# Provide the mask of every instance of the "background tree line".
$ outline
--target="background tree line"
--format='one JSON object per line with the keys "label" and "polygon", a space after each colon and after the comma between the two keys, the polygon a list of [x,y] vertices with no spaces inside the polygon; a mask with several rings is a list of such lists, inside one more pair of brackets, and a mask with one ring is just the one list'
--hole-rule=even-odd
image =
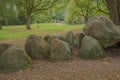
{"label": "background tree line", "polygon": [[[60,23],[64,22],[68,24],[76,24],[85,23],[88,19],[90,17],[94,15],[100,15],[108,17],[110,16],[110,18],[116,25],[120,25],[120,0],[0,0],[1,5],[0,6],[0,26],[5,25],[11,25],[22,24],[26,24],[26,28],[28,29],[32,29],[31,28],[30,24],[33,23],[51,23],[55,22]],[[1,27],[0,27],[1,30],[3,28]]]}

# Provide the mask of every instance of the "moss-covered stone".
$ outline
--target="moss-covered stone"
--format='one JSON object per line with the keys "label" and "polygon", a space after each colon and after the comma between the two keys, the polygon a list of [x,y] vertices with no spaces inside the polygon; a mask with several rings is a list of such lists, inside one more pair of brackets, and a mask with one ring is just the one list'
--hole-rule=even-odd
{"label": "moss-covered stone", "polygon": [[11,45],[12,47],[12,44],[9,44],[4,43],[0,44],[0,56],[1,56],[3,52],[7,50]]}
{"label": "moss-covered stone", "polygon": [[119,42],[120,42],[120,28],[119,27],[114,25],[112,22],[112,21],[109,20],[104,17],[94,16],[95,17],[91,17],[86,24],[83,30],[86,35],[91,36],[97,39],[101,44],[104,48],[107,48],[114,45]]}
{"label": "moss-covered stone", "polygon": [[66,41],[71,45],[73,45],[75,36],[74,37],[74,33],[71,31],[67,33],[66,36]]}
{"label": "moss-covered stone", "polygon": [[62,41],[58,39],[53,39],[50,45],[50,60],[56,62],[57,61],[61,61],[70,60],[71,58],[72,53],[70,45],[66,42]]}
{"label": "moss-covered stone", "polygon": [[44,36],[44,40],[49,43],[51,43],[51,41],[55,38],[65,41],[66,40],[64,36],[63,35],[55,34],[53,35],[48,35]]}
{"label": "moss-covered stone", "polygon": [[49,43],[50,35],[45,35],[44,38],[45,41]]}
{"label": "moss-covered stone", "polygon": [[19,45],[14,45],[9,48],[1,55],[0,60],[0,72],[11,72],[23,70],[27,68],[31,65],[31,61],[30,57],[26,54],[24,50],[22,49],[21,48]]}
{"label": "moss-covered stone", "polygon": [[84,38],[84,34],[82,33],[76,33],[74,40],[74,45],[75,47],[80,48],[81,46],[82,39]]}
{"label": "moss-covered stone", "polygon": [[85,36],[87,37],[84,37],[81,44],[80,53],[79,53],[81,58],[86,59],[99,59],[105,57],[105,53],[103,48],[102,48],[100,44],[95,38],[89,36]]}
{"label": "moss-covered stone", "polygon": [[45,41],[39,36],[35,35],[30,35],[27,39],[26,41],[25,48],[26,51],[29,56],[33,59],[48,59],[49,57],[49,44]]}

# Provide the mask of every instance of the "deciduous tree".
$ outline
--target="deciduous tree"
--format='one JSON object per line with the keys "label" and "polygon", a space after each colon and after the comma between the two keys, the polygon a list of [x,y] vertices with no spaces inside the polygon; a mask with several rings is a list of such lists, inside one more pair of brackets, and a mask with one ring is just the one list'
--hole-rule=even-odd
{"label": "deciduous tree", "polygon": [[8,24],[8,20],[12,22],[13,24],[14,22],[14,21],[17,17],[17,9],[15,3],[14,4],[13,0],[0,0],[0,4],[1,2],[0,7],[0,29],[2,29],[2,22],[4,21],[6,25]]}
{"label": "deciduous tree", "polygon": [[65,17],[65,22],[69,24],[74,24],[79,23],[80,16],[83,16],[81,15],[80,14],[80,10],[78,6],[76,4],[75,0],[70,0],[70,1],[66,8]]}
{"label": "deciduous tree", "polygon": [[55,5],[58,0],[17,0],[17,2],[15,2],[19,5],[20,9],[21,7],[24,13],[25,13],[26,19],[26,27],[27,29],[31,29],[30,23],[31,21],[31,16],[35,13],[40,13],[49,9]]}
{"label": "deciduous tree", "polygon": [[77,2],[76,3],[80,10],[80,15],[84,17],[85,19],[85,23],[88,19],[88,18],[94,15],[98,12],[98,10],[95,4],[95,1],[93,0],[73,0]]}

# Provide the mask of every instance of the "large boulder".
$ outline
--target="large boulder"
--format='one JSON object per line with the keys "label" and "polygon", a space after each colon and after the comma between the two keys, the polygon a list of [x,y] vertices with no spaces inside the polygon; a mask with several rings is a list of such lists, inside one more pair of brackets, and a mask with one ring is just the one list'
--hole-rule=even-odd
{"label": "large boulder", "polygon": [[0,71],[3,72],[11,72],[23,70],[27,68],[31,65],[31,59],[30,58],[25,52],[19,45],[14,45],[10,47],[4,52],[3,53],[0,58]]}
{"label": "large boulder", "polygon": [[87,36],[83,38],[81,45],[80,53],[79,53],[81,58],[86,59],[99,59],[105,57],[105,54],[104,49],[103,49],[98,41],[98,40],[95,39],[95,38],[88,36]]}
{"label": "large boulder", "polygon": [[68,43],[58,39],[53,39],[50,45],[50,60],[53,61],[62,61],[71,59],[72,51],[70,45]]}
{"label": "large boulder", "polygon": [[119,27],[114,25],[112,22],[113,21],[108,20],[104,17],[101,17],[95,16],[91,18],[90,18],[86,24],[83,30],[85,34],[93,37],[97,39],[101,44],[104,48],[110,47],[111,46],[119,42],[120,40],[120,28]]}
{"label": "large boulder", "polygon": [[0,44],[0,56],[1,56],[3,52],[7,50],[11,45],[12,47],[12,44],[9,44],[4,43]]}
{"label": "large boulder", "polygon": [[67,33],[66,36],[66,41],[71,45],[73,45],[75,36],[74,37],[74,33],[71,31]]}
{"label": "large boulder", "polygon": [[44,40],[49,43],[55,38],[65,41],[66,40],[64,36],[63,35],[55,34],[53,35],[48,35],[44,36]]}
{"label": "large boulder", "polygon": [[29,56],[33,59],[47,59],[49,56],[49,44],[45,41],[39,36],[35,35],[31,35],[27,38],[25,46],[25,49]]}
{"label": "large boulder", "polygon": [[84,38],[84,34],[82,33],[76,33],[74,40],[74,45],[75,47],[80,48],[81,46],[82,39]]}

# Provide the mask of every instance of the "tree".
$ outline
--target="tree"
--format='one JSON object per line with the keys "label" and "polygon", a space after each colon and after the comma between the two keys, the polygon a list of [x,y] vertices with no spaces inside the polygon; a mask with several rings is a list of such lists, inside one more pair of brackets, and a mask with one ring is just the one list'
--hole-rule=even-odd
{"label": "tree", "polygon": [[56,21],[64,22],[62,21],[64,21],[65,11],[63,9],[55,12],[53,12],[53,14],[52,17],[53,15],[53,20]]}
{"label": "tree", "polygon": [[18,6],[19,4],[19,8],[23,8],[22,9],[25,14],[26,18],[26,27],[27,29],[31,29],[30,23],[31,21],[31,16],[36,13],[40,13],[45,11],[49,9],[55,5],[58,0],[17,0],[16,4],[17,3]]}
{"label": "tree", "polygon": [[32,18],[32,23],[43,23],[52,22],[54,20],[52,19],[53,17],[51,13],[52,12],[47,12],[49,13],[46,12],[45,13],[37,14],[35,14]]}
{"label": "tree", "polygon": [[53,19],[54,22],[63,22],[64,20],[66,7],[69,2],[69,0],[60,0],[56,3],[58,4],[56,5],[52,8],[51,12]]}
{"label": "tree", "polygon": [[[3,4],[0,5],[0,30],[2,30],[2,22],[4,11],[3,13],[4,6],[3,8],[5,1],[3,1]],[[0,3],[2,3],[2,1],[3,0],[0,0]]]}
{"label": "tree", "polygon": [[2,22],[5,22],[6,26],[8,24],[8,20],[12,22],[12,24],[17,17],[17,13],[15,3],[14,5],[13,0],[3,0],[5,1],[1,0],[0,1],[1,5],[0,6],[0,29],[2,29]]}
{"label": "tree", "polygon": [[95,4],[95,1],[93,0],[73,0],[77,2],[76,3],[80,10],[80,15],[84,17],[85,21],[85,23],[88,19],[90,17],[94,15],[98,12],[98,10]]}
{"label": "tree", "polygon": [[0,0],[0,4],[1,2],[0,7],[0,30],[2,30],[2,23],[4,16],[4,14],[6,14],[4,10],[5,6],[6,6],[7,0],[1,1],[3,0]]}
{"label": "tree", "polygon": [[79,16],[80,18],[80,10],[78,6],[76,4],[75,0],[71,0],[67,6],[66,8],[65,17],[65,22],[69,24],[74,24],[79,23],[79,18],[80,20]]}
{"label": "tree", "polygon": [[120,25],[120,0],[105,0],[107,5],[107,7],[109,11],[110,18],[116,25]]}
{"label": "tree", "polygon": [[0,18],[0,30],[2,30],[2,20]]}
{"label": "tree", "polygon": [[108,16],[109,13],[107,8],[107,4],[106,4],[105,0],[94,0],[96,1],[96,5],[100,13],[101,11],[103,14],[107,14]]}
{"label": "tree", "polygon": [[14,3],[10,3],[8,1],[4,7],[4,10],[3,10],[5,14],[3,14],[3,19],[4,17],[3,21],[4,21],[6,25],[10,24],[14,25],[15,19],[18,18],[18,11],[16,5]]}

